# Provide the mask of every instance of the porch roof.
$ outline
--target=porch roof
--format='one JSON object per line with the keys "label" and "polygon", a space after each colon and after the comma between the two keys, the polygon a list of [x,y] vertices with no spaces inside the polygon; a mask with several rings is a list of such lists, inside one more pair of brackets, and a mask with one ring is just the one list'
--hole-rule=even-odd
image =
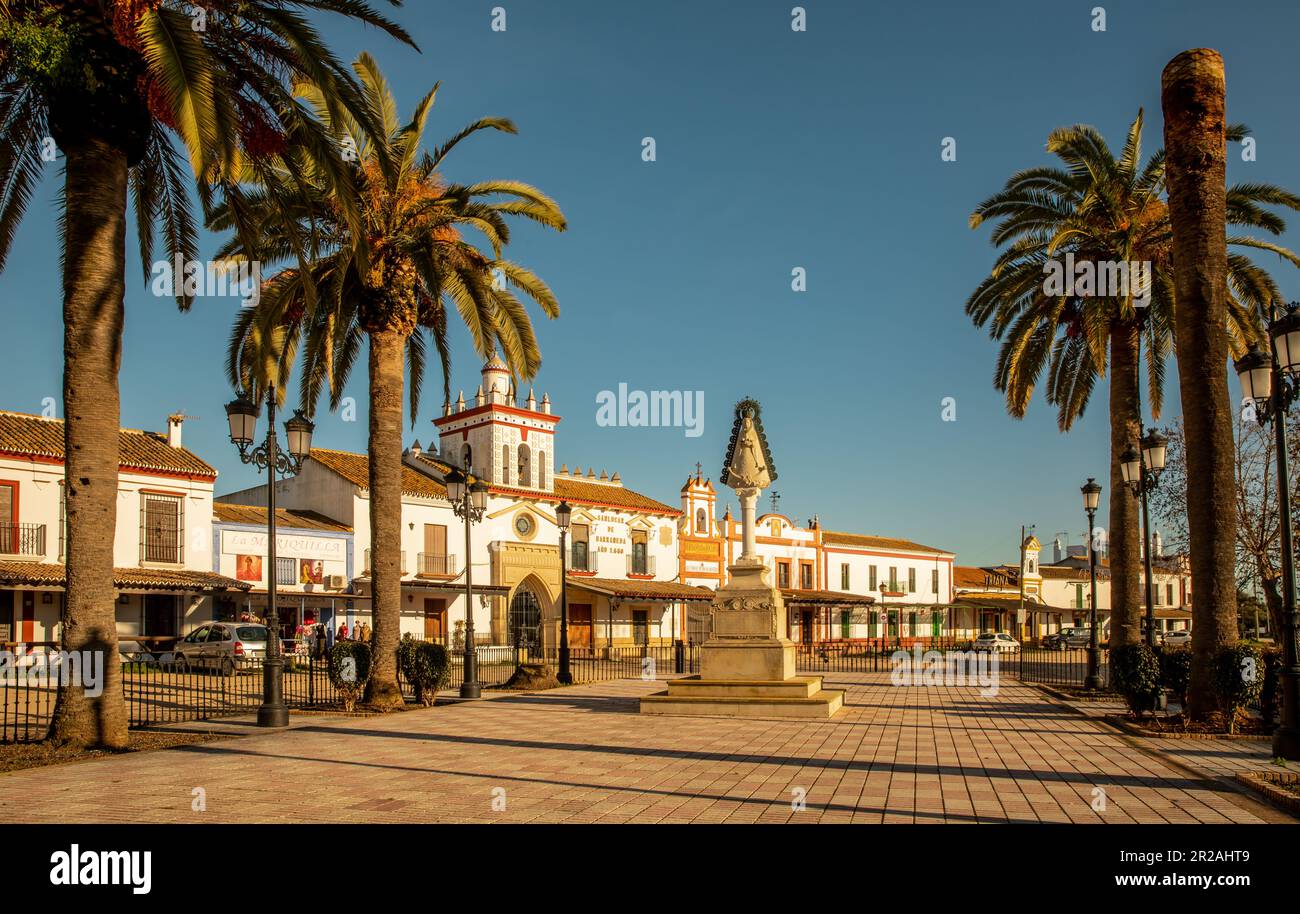
{"label": "porch roof", "polygon": [[[209,592],[228,590],[249,590],[252,585],[213,572],[179,569],[134,567],[136,568],[114,568],[113,583],[118,590],[148,590]],[[0,561],[0,586],[64,587],[66,578],[65,566],[61,564],[18,561]]]}
{"label": "porch roof", "polygon": [[613,579],[596,577],[576,576],[570,574],[568,578],[568,585],[615,598],[653,601],[658,602],[712,602],[715,592],[708,588],[666,581]]}
{"label": "porch roof", "polygon": [[[465,582],[455,578],[440,579],[403,577],[400,582],[401,588],[416,588],[437,593],[459,596],[465,593]],[[476,595],[505,596],[509,594],[510,586],[473,582],[473,590]],[[354,590],[358,584],[371,590],[372,584],[370,576],[366,575],[353,578]],[[370,599],[372,594],[368,592],[363,594],[339,594],[339,596],[349,598],[358,597],[362,599]]]}
{"label": "porch roof", "polygon": [[796,605],[842,606],[847,607],[872,605],[876,602],[875,598],[870,596],[836,591],[809,589],[781,588],[781,593],[785,602]]}

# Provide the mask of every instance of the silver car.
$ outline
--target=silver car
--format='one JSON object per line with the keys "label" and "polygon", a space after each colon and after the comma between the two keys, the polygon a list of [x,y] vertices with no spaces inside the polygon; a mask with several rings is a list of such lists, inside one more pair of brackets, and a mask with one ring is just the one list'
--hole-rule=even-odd
{"label": "silver car", "polygon": [[1163,634],[1162,643],[1171,646],[1177,646],[1190,645],[1191,641],[1191,631],[1187,629],[1170,630]]}
{"label": "silver car", "polygon": [[1010,634],[985,632],[980,635],[973,641],[972,648],[977,651],[1006,652],[1020,651],[1020,645]]}
{"label": "silver car", "polygon": [[225,675],[233,675],[243,667],[253,665],[250,661],[259,661],[266,656],[269,631],[264,625],[249,623],[217,622],[200,626],[178,642],[173,651],[173,658],[177,668],[183,671],[194,669],[218,670]]}

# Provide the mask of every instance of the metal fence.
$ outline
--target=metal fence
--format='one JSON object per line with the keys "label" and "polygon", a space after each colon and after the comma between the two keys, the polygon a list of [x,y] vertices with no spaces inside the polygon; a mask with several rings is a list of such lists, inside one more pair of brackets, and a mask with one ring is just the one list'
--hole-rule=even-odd
{"label": "metal fence", "polygon": [[[133,728],[254,713],[263,701],[263,660],[257,657],[243,658],[235,669],[203,668],[193,665],[177,665],[169,652],[123,652],[121,672],[129,724]],[[685,644],[677,651],[673,646],[600,649],[574,648],[571,652],[571,670],[576,683],[699,672],[698,646]],[[43,740],[53,715],[57,690],[53,683],[12,675],[0,679],[0,743]],[[282,694],[290,709],[326,709],[340,706],[342,697],[329,678],[327,660],[286,653]],[[511,677],[520,661],[542,660],[557,668],[559,651],[530,652],[510,647],[480,647],[477,652],[477,677],[484,689],[500,687]],[[448,688],[459,689],[464,681],[464,656],[459,651],[450,651]],[[398,671],[398,681],[404,695],[414,701],[414,688]]]}
{"label": "metal fence", "polygon": [[[1084,648],[1049,649],[1034,647],[1023,647],[1018,653],[1018,660],[1007,668],[1017,670],[1016,676],[1022,681],[1082,689],[1086,682],[1088,649]],[[1109,650],[1103,647],[1098,650],[1098,670],[1102,689],[1109,689]]]}

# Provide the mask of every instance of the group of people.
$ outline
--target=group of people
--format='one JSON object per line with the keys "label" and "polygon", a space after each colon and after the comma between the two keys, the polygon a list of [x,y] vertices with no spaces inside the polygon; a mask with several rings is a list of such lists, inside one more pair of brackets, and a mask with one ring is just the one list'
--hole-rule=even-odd
{"label": "group of people", "polygon": [[349,640],[359,641],[363,643],[369,643],[371,639],[371,629],[368,623],[364,622],[359,623],[350,631],[346,621],[340,623],[337,633],[336,639],[340,641]]}

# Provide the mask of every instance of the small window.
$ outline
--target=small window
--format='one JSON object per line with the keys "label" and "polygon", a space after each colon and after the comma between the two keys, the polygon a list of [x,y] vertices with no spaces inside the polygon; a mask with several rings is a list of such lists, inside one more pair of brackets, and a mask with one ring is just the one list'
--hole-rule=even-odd
{"label": "small window", "polygon": [[869,569],[869,590],[874,592],[877,588],[877,566],[873,565]]}
{"label": "small window", "polygon": [[511,472],[510,474],[511,457],[509,445],[502,445],[502,451],[501,474],[501,485],[510,485]]}
{"label": "small window", "polygon": [[696,532],[700,535],[708,535],[707,522],[707,511],[703,508],[698,508],[696,514]]}
{"label": "small window", "polygon": [[841,589],[847,591],[850,589],[850,565],[847,563],[841,563]]}
{"label": "small window", "polygon": [[518,449],[518,470],[517,481],[520,486],[532,486],[531,463],[531,455],[529,447],[525,444],[521,444]]}
{"label": "small window", "polygon": [[790,563],[787,561],[778,561],[777,567],[778,587],[789,589],[791,576],[790,573]]}
{"label": "small window", "polygon": [[911,567],[908,571],[908,593],[916,593],[916,569]]}
{"label": "small window", "polygon": [[932,594],[939,594],[939,582],[940,574],[938,569],[932,569]]}

